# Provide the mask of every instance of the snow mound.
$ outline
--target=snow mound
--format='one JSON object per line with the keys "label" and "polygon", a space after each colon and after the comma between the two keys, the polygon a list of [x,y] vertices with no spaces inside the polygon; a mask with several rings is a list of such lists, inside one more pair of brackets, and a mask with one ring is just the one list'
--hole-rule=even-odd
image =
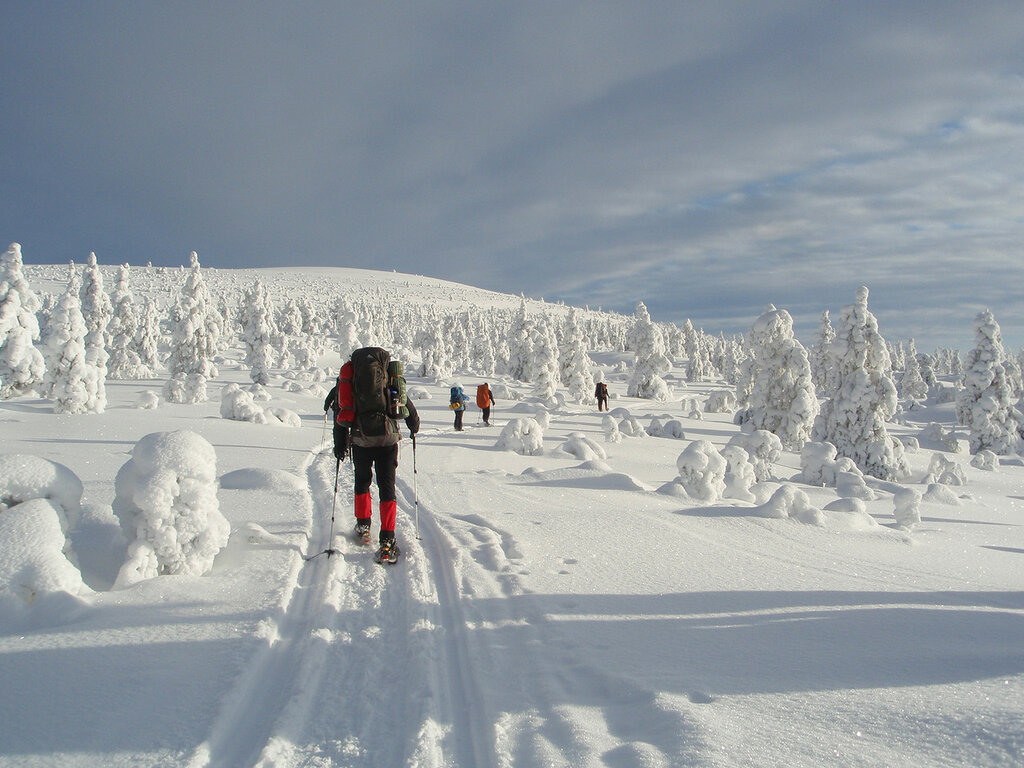
{"label": "snow mound", "polygon": [[573,467],[542,471],[534,467],[527,468],[514,480],[531,485],[548,485],[554,487],[568,487],[604,491],[613,490],[636,491],[647,491],[648,489],[643,483],[628,474],[613,472],[608,464],[599,460],[592,460]]}
{"label": "snow mound", "polygon": [[133,406],[137,409],[146,410],[153,410],[159,407],[160,398],[158,393],[152,390],[147,390],[140,393]]}
{"label": "snow mound", "polygon": [[931,503],[936,503],[951,506],[960,506],[960,500],[948,485],[937,483],[930,483],[922,497],[924,501]]}
{"label": "snow mound", "polygon": [[953,459],[947,459],[942,453],[934,453],[927,472],[922,482],[926,484],[935,483],[951,486],[962,486],[966,484],[966,476],[963,469],[958,462]]}
{"label": "snow mound", "polygon": [[570,454],[583,461],[603,460],[607,458],[606,454],[603,448],[580,432],[572,432],[560,446],[560,450]]}
{"label": "snow mound", "polygon": [[203,575],[210,571],[215,556],[228,541],[231,527],[218,508],[216,475],[216,456],[213,446],[198,434],[186,431],[152,433],[142,438],[133,449],[132,458],[121,467],[115,479],[115,497],[112,508],[129,540],[128,556],[116,580],[116,586],[128,586],[141,580],[167,574],[186,575]]}
{"label": "snow mound", "polygon": [[981,449],[971,460],[971,466],[977,469],[985,471],[998,471],[999,465],[998,457],[993,451],[986,449]]}
{"label": "snow mound", "polygon": [[76,525],[81,515],[81,503],[83,492],[83,484],[71,470],[63,465],[36,456],[24,454],[0,455],[0,515],[9,508],[32,499],[49,499],[56,503],[62,530],[65,532]]}
{"label": "snow mound", "polygon": [[660,437],[676,439],[685,439],[685,434],[681,422],[674,419],[670,419],[663,424],[659,418],[655,416],[651,420],[650,424],[646,429],[647,434],[653,437]]}
{"label": "snow mound", "polygon": [[64,555],[65,541],[59,508],[51,500],[36,498],[19,503],[0,513],[0,618],[13,619],[24,615],[29,608],[36,610],[52,603],[56,613],[65,613],[66,596],[79,596],[92,593],[83,582],[80,571]]}
{"label": "snow mound", "polygon": [[296,412],[282,407],[268,407],[263,410],[266,418],[266,423],[284,426],[292,428],[301,428],[301,418]]}
{"label": "snow mound", "polygon": [[290,493],[306,490],[306,482],[296,474],[283,470],[258,468],[245,468],[226,473],[220,477],[220,488],[234,490],[269,490],[281,493]]}
{"label": "snow mound", "polygon": [[880,527],[878,523],[867,511],[864,501],[858,498],[839,498],[826,505],[823,511],[826,518],[826,524],[829,529],[857,531],[869,530]]}
{"label": "snow mound", "polygon": [[774,464],[782,455],[783,447],[781,439],[773,433],[762,429],[758,429],[745,433],[735,434],[727,444],[741,447],[746,451],[758,482],[772,479]]}
{"label": "snow mound", "polygon": [[709,394],[704,405],[704,411],[708,413],[730,413],[736,410],[737,405],[735,394],[732,390],[716,390]]}
{"label": "snow mound", "polygon": [[904,488],[894,493],[894,513],[898,527],[909,531],[920,522],[920,505],[922,497],[918,491],[908,488]]}

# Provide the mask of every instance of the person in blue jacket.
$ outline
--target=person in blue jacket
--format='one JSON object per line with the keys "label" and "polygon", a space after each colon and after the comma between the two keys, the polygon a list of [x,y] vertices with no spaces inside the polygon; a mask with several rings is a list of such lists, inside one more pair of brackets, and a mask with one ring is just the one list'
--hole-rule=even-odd
{"label": "person in blue jacket", "polygon": [[454,412],[454,427],[456,431],[463,431],[463,418],[467,403],[469,402],[469,398],[465,395],[462,387],[457,383],[451,387],[450,407]]}

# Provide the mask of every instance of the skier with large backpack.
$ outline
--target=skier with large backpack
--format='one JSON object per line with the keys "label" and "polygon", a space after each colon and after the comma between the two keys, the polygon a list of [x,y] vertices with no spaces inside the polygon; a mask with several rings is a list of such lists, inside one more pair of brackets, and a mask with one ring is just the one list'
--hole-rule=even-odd
{"label": "skier with large backpack", "polygon": [[465,395],[462,387],[457,382],[451,387],[450,396],[450,408],[454,413],[454,429],[457,431],[463,431],[463,418],[467,403],[469,402],[469,397]]}
{"label": "skier with large backpack", "polygon": [[395,485],[401,435],[397,419],[403,419],[412,437],[419,431],[420,421],[416,408],[407,397],[403,363],[392,359],[387,351],[378,347],[364,347],[353,352],[350,359],[342,366],[337,383],[328,395],[324,407],[335,411],[334,453],[339,462],[351,454],[354,471],[355,536],[358,542],[369,545],[372,514],[371,484],[376,470],[380,517],[379,548],[374,558],[379,562],[395,563],[400,553],[395,537],[395,526],[397,507]]}

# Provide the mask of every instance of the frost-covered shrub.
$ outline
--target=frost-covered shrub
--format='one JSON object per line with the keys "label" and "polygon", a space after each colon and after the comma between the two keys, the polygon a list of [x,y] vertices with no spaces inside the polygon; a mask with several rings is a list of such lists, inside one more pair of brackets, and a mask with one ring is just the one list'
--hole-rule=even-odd
{"label": "frost-covered shrub", "polygon": [[190,404],[202,403],[208,401],[207,378],[201,373],[176,373],[165,384],[163,391],[164,400],[169,403]]}
{"label": "frost-covered shrub", "polygon": [[301,428],[301,419],[297,413],[289,409],[278,407],[269,407],[264,410],[265,417],[268,424],[274,424],[281,425],[292,428]]}
{"label": "frost-covered shrub", "polygon": [[852,466],[853,471],[836,470],[835,484],[837,495],[843,498],[855,498],[870,502],[876,498],[875,493],[867,484],[863,475],[858,468]]}
{"label": "frost-covered shrub", "polygon": [[905,453],[916,453],[919,449],[919,442],[917,438],[911,436],[901,435],[898,438],[904,448]]}
{"label": "frost-covered shrub", "polygon": [[947,485],[939,483],[930,483],[923,495],[923,500],[932,503],[937,503],[952,506],[960,506],[960,501],[955,492]]}
{"label": "frost-covered shrub", "polygon": [[53,499],[33,498],[0,511],[0,618],[10,619],[18,617],[29,607],[62,593],[77,596],[92,592],[83,582],[81,574],[66,554],[67,546],[62,524],[60,505]]}
{"label": "frost-covered shrub", "polygon": [[427,400],[432,399],[432,396],[428,389],[419,385],[412,385],[407,388],[407,397],[416,401]]}
{"label": "frost-covered shrub", "polygon": [[902,488],[894,493],[894,514],[898,527],[909,530],[921,522],[920,509],[921,495],[918,491],[908,488]]}
{"label": "frost-covered shrub", "polygon": [[824,524],[822,512],[811,505],[807,494],[793,485],[788,483],[779,487],[767,502],[756,509],[760,515],[768,518],[779,519],[794,518],[805,524],[820,525]]}
{"label": "frost-covered shrub", "polygon": [[537,420],[532,418],[516,418],[511,420],[506,424],[498,438],[496,445],[499,449],[512,451],[524,455],[539,455],[543,453],[543,430]]}
{"label": "frost-covered shrub", "polygon": [[155,409],[159,406],[160,399],[157,393],[151,390],[144,390],[138,397],[135,402],[135,408],[148,410]]}
{"label": "frost-covered shrub", "polygon": [[835,477],[834,467],[837,453],[835,446],[826,441],[821,442],[808,442],[801,448],[801,463],[802,481],[810,485],[828,487],[834,485]]}
{"label": "frost-covered shrub", "polygon": [[221,396],[220,413],[223,418],[240,421],[246,421],[261,424],[266,423],[267,419],[263,407],[257,404],[251,392],[244,390],[236,383],[232,382],[226,385],[222,390]]}
{"label": "frost-covered shrub", "polygon": [[971,466],[978,469],[986,471],[997,471],[999,467],[998,456],[993,452],[986,449],[982,449],[975,454],[971,460]]}
{"label": "frost-covered shrub", "polygon": [[150,433],[142,438],[133,449],[131,459],[122,466],[115,479],[115,497],[112,508],[130,542],[126,560],[116,580],[116,586],[127,586],[141,580],[167,574],[186,575],[204,575],[211,570],[215,556],[228,542],[231,527],[220,511],[217,497],[216,456],[213,446],[199,435],[188,431]]}
{"label": "frost-covered shrub", "polygon": [[672,419],[667,421],[663,424],[658,417],[652,417],[651,422],[645,431],[649,435],[653,437],[662,437],[676,439],[685,439],[685,436],[682,425],[678,420]]}
{"label": "frost-covered shrub", "polygon": [[511,402],[518,401],[523,399],[523,395],[519,392],[503,383],[495,383],[490,386],[493,398],[496,402],[501,401],[506,401]]}
{"label": "frost-covered shrub", "polygon": [[757,480],[753,466],[745,449],[737,445],[727,445],[721,452],[727,463],[726,473],[724,478],[725,486],[724,497],[754,503],[756,498],[750,490]]}
{"label": "frost-covered shrub", "polygon": [[704,411],[708,413],[730,413],[736,410],[737,403],[734,392],[727,390],[717,390],[709,394],[704,405]]}
{"label": "frost-covered shrub", "polygon": [[729,441],[729,445],[735,445],[744,449],[748,455],[758,481],[763,481],[771,479],[774,465],[781,456],[783,448],[780,438],[775,434],[766,430],[756,430],[747,434],[742,433],[734,435]]}
{"label": "frost-covered shrub", "polygon": [[680,482],[689,496],[706,501],[714,501],[721,498],[726,488],[725,479],[727,461],[709,441],[698,440],[691,443],[679,456],[676,463]]}
{"label": "frost-covered shrub", "polygon": [[622,435],[619,429],[618,421],[608,413],[602,418],[602,425],[606,442],[613,443],[618,443],[622,441]]}
{"label": "frost-covered shrub", "polygon": [[583,461],[603,460],[607,458],[606,454],[603,448],[580,432],[572,432],[560,446],[560,450],[572,455]]}
{"label": "frost-covered shrub", "polygon": [[547,430],[550,426],[550,414],[546,408],[542,407],[538,407],[535,412],[534,417],[533,417],[540,426],[542,430]]}
{"label": "frost-covered shrub", "polygon": [[631,415],[627,413],[627,415],[620,420],[618,426],[620,433],[626,436],[639,438],[648,436],[646,432],[637,419]]}
{"label": "frost-covered shrub", "polygon": [[922,429],[918,437],[919,444],[925,447],[934,449],[936,448],[950,452],[959,452],[961,448],[957,435],[951,430],[946,429],[942,424],[932,422]]}
{"label": "frost-covered shrub", "polygon": [[952,486],[962,486],[966,484],[966,476],[963,469],[957,461],[946,458],[942,453],[934,453],[922,483],[937,483]]}
{"label": "frost-covered shrub", "polygon": [[80,517],[83,486],[77,475],[64,465],[36,456],[24,454],[0,454],[0,514],[14,506],[33,499],[47,499],[54,503],[61,521],[61,529],[65,532],[76,525]]}

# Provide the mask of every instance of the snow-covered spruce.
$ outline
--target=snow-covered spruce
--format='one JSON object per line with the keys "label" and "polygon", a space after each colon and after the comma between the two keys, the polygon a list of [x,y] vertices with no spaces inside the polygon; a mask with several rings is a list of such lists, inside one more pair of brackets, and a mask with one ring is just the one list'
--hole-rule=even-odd
{"label": "snow-covered spruce", "polygon": [[[986,449],[1000,455],[1021,451],[1024,444],[1024,416],[1014,404],[1013,372],[1008,376],[1007,358],[1002,341],[1001,330],[991,311],[987,309],[978,315],[975,321],[975,347],[967,355],[960,393],[957,399],[957,419],[968,428],[971,454]],[[1015,366],[1010,371],[1017,371]]]}
{"label": "snow-covered spruce", "polygon": [[22,272],[23,267],[21,249],[19,243],[12,243],[0,260],[0,398],[6,399],[29,391],[44,381],[45,369],[44,356],[34,345],[40,340],[40,330],[36,315],[41,303],[32,291]]}
{"label": "snow-covered spruce", "polygon": [[199,576],[210,572],[215,555],[227,544],[231,526],[220,511],[217,497],[216,454],[213,446],[198,434],[188,431],[150,433],[133,447],[131,459],[122,466],[115,479],[115,497],[112,508],[130,542],[126,559],[117,577],[116,586],[124,587],[145,579],[167,574]]}
{"label": "snow-covered spruce", "polygon": [[101,396],[101,370],[88,360],[85,340],[87,331],[79,297],[80,282],[73,262],[69,267],[69,278],[67,288],[61,297],[47,325],[47,338],[44,345],[48,359],[48,367],[52,372],[52,395],[54,412],[65,414],[101,413],[105,408],[105,396]]}
{"label": "snow-covered spruce", "polygon": [[736,423],[771,432],[777,435],[786,449],[798,451],[810,437],[812,427],[819,408],[806,350],[794,337],[792,316],[787,311],[770,306],[753,324],[749,338],[753,363],[752,384],[747,407],[736,414]]}
{"label": "snow-covered spruce", "polygon": [[896,480],[906,476],[908,469],[902,445],[888,434],[886,423],[897,411],[897,391],[892,379],[889,353],[885,341],[879,333],[876,319],[868,309],[868,289],[862,286],[857,292],[855,302],[843,309],[837,328],[834,344],[837,373],[837,387],[832,397],[823,403],[812,432],[814,441],[831,441],[840,456],[850,457],[865,473],[884,480]]}
{"label": "snow-covered spruce", "polygon": [[772,478],[774,464],[781,458],[783,447],[780,437],[769,431],[759,429],[749,433],[741,433],[733,436],[727,445],[738,446],[745,450],[758,481],[765,481]]}
{"label": "snow-covered spruce", "polygon": [[708,502],[716,501],[722,497],[726,489],[725,476],[728,462],[708,440],[695,440],[677,458],[678,481],[690,497]]}
{"label": "snow-covered spruce", "polygon": [[663,377],[672,370],[672,365],[667,355],[667,349],[662,332],[652,320],[645,305],[641,301],[636,308],[634,325],[631,333],[635,351],[633,373],[627,388],[627,396],[656,400],[667,400],[671,398],[671,392]]}

